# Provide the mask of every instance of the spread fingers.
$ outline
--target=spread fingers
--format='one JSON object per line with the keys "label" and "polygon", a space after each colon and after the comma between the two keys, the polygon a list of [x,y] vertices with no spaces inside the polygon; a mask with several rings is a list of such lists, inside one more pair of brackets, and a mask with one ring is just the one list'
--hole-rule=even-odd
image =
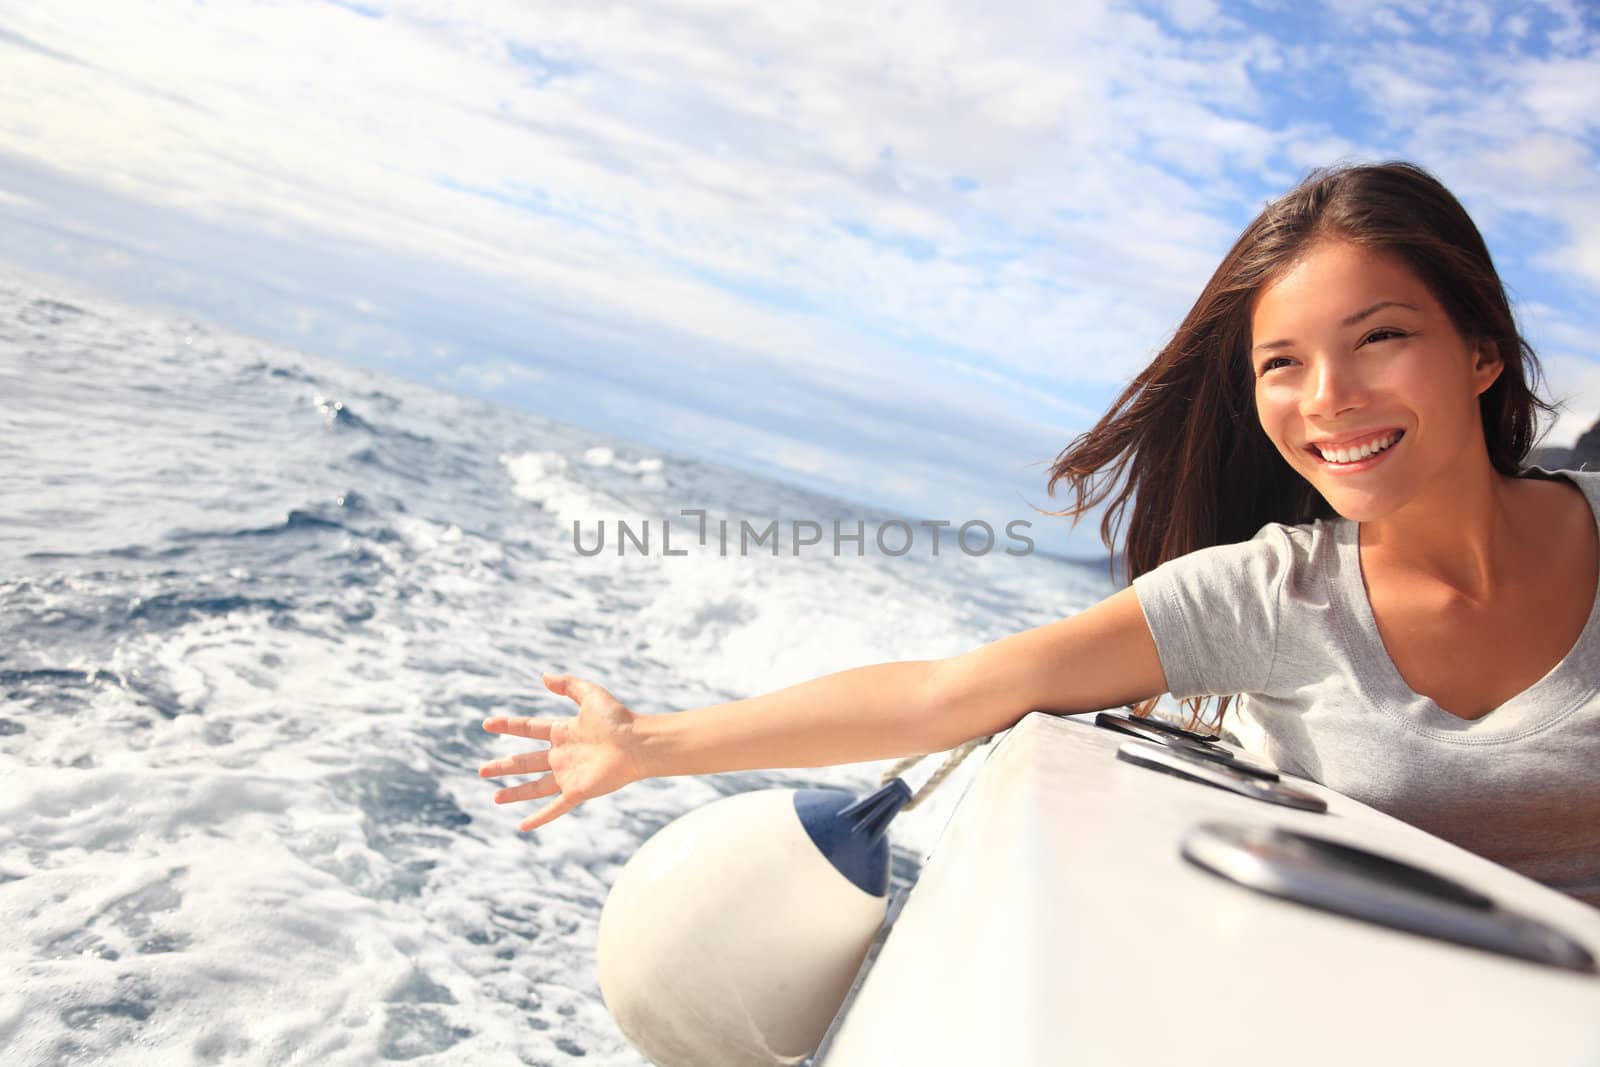
{"label": "spread fingers", "polygon": [[496,777],[509,774],[532,774],[551,770],[548,748],[536,751],[522,753],[512,756],[494,760],[481,765],[479,771],[480,777]]}
{"label": "spread fingers", "polygon": [[547,688],[553,693],[566,696],[579,704],[593,691],[597,688],[594,684],[576,676],[564,674],[559,675],[545,674],[542,679]]}
{"label": "spread fingers", "polygon": [[494,800],[496,804],[502,804],[547,797],[560,791],[553,775],[548,774],[536,780],[500,790],[495,793]]}
{"label": "spread fingers", "polygon": [[513,717],[492,717],[484,720],[483,729],[492,733],[509,734],[539,740],[550,740],[551,720],[547,718]]}

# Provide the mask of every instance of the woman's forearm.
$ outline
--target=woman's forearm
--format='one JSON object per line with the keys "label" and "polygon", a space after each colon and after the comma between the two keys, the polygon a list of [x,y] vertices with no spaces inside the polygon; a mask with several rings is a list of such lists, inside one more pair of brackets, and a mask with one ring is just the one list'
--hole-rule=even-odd
{"label": "woman's forearm", "polygon": [[994,641],[964,654],[941,660],[892,662],[843,671],[754,698],[677,713],[640,716],[632,727],[634,756],[640,770],[652,777],[782,767],[814,767],[943,751],[968,740],[1008,729],[1032,709],[1069,713],[1118,706],[1165,692],[1166,685],[1158,651],[1133,589],[1127,588],[1079,614]]}
{"label": "woman's forearm", "polygon": [[835,673],[757,697],[682,712],[641,716],[634,726],[639,765],[649,776],[660,777],[770,768],[811,767],[885,759],[939,750],[939,738],[946,734],[932,705],[930,679],[936,661],[909,661],[878,664]]}

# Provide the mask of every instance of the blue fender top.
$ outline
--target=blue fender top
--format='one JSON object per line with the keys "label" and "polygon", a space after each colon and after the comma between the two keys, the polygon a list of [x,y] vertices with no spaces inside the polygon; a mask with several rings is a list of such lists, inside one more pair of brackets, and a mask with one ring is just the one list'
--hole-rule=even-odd
{"label": "blue fender top", "polygon": [[795,809],[802,825],[819,851],[842,874],[863,891],[876,896],[886,896],[890,870],[890,849],[886,831],[889,823],[911,798],[911,790],[898,776],[875,792],[859,799],[844,790],[822,789],[797,790],[794,796]]}

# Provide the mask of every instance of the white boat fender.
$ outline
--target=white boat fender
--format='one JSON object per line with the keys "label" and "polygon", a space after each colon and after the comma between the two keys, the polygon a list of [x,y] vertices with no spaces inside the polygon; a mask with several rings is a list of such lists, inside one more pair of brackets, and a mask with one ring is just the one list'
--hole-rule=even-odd
{"label": "white boat fender", "polygon": [[833,789],[761,790],[726,797],[681,816],[652,835],[625,865],[608,895],[600,920],[597,959],[602,998],[624,1036],[657,1067],[754,1067],[798,1063],[815,1050],[842,1003],[886,915],[890,857],[887,826],[913,795],[899,777],[859,800],[847,792]]}

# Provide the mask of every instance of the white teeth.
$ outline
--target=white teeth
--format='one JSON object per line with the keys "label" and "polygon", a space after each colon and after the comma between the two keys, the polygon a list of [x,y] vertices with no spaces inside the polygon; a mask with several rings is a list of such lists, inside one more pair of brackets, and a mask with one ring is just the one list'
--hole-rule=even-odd
{"label": "white teeth", "polygon": [[1324,460],[1331,463],[1346,464],[1357,462],[1392,447],[1398,440],[1401,435],[1396,433],[1385,438],[1373,440],[1354,448],[1327,449],[1317,446],[1317,450]]}

